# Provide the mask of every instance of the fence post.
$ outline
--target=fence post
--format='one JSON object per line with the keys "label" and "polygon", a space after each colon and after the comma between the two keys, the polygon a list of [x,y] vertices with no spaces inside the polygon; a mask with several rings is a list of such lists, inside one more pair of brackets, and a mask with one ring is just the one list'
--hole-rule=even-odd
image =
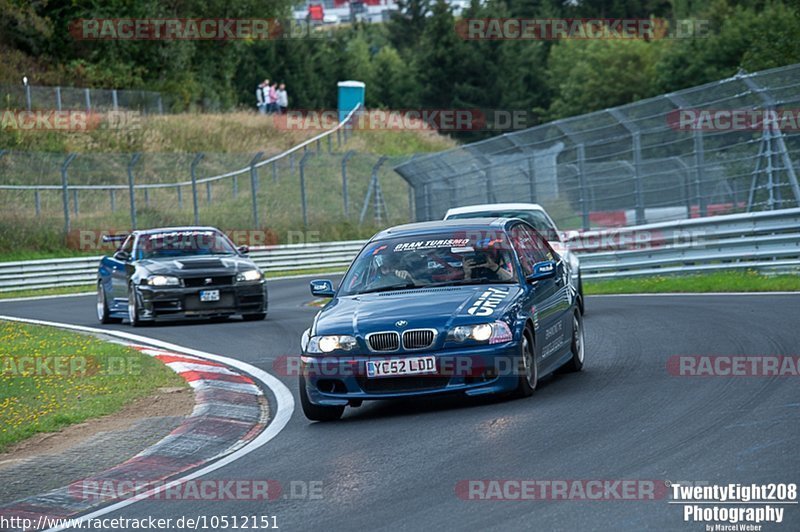
{"label": "fence post", "polygon": [[137,230],[137,218],[135,202],[135,192],[133,168],[137,163],[141,156],[141,153],[134,153],[127,166],[128,181],[128,185],[130,201],[130,210],[132,229]]}
{"label": "fence post", "polygon": [[305,185],[305,177],[304,175],[305,165],[308,158],[313,153],[304,149],[305,153],[304,154],[300,161],[299,167],[300,179],[301,204],[302,208],[303,221],[304,229],[307,229],[308,225],[307,212],[307,205]]}
{"label": "fence post", "polygon": [[370,200],[371,197],[374,193],[375,209],[375,216],[379,224],[381,219],[381,213],[380,208],[382,203],[384,211],[387,211],[387,219],[388,217],[388,212],[385,203],[383,199],[378,178],[378,172],[383,163],[389,158],[386,156],[381,156],[372,169],[370,183],[367,191],[359,218],[359,224],[363,223]]}
{"label": "fence post", "polygon": [[35,197],[35,213],[38,218],[41,214],[41,207],[40,190],[37,188],[34,195]]}
{"label": "fence post", "polygon": [[118,99],[117,90],[113,88],[112,93],[112,99],[113,107],[114,111],[118,111]]}
{"label": "fence post", "polygon": [[643,188],[641,165],[641,140],[640,133],[637,129],[632,134],[635,184],[635,202],[636,224],[640,225],[645,223],[645,214]]}
{"label": "fence post", "polygon": [[88,88],[84,89],[85,97],[85,101],[87,112],[91,112],[91,103],[90,90],[91,89]]}
{"label": "fence post", "polygon": [[495,201],[494,197],[493,184],[492,167],[488,166],[485,171],[487,200],[487,203],[494,203]]}
{"label": "fence post", "polygon": [[581,207],[582,221],[582,230],[590,230],[590,225],[588,187],[586,180],[585,169],[585,147],[583,143],[577,144],[577,150],[579,182],[579,202]]}
{"label": "fence post", "polygon": [[67,171],[69,166],[77,156],[77,154],[73,153],[68,155],[62,164],[61,168],[62,188],[62,199],[64,216],[65,226],[65,235],[69,233],[71,227],[70,222],[68,187],[68,176]]}
{"label": "fence post", "polygon": [[144,199],[146,208],[147,206],[148,208],[150,204],[149,197],[149,188],[145,187],[143,190],[144,194]]}
{"label": "fence post", "polygon": [[190,171],[192,186],[193,205],[194,221],[194,225],[199,225],[198,194],[197,193],[196,165],[204,158],[204,153],[198,153],[193,160],[190,167]]}
{"label": "fence post", "polygon": [[30,112],[32,108],[31,93],[30,85],[25,84],[26,94],[26,103],[27,111]]}
{"label": "fence post", "polygon": [[354,150],[347,151],[343,157],[341,165],[342,181],[342,189],[343,203],[344,215],[346,218],[349,217],[349,194],[348,189],[347,166],[347,160],[355,154]]}
{"label": "fence post", "polygon": [[236,199],[238,196],[238,175],[234,175],[233,177],[232,194],[233,199]]}
{"label": "fence post", "polygon": [[110,202],[111,212],[115,212],[116,210],[116,200],[115,189],[111,189],[109,190],[110,196]]}
{"label": "fence post", "polygon": [[[704,145],[701,129],[695,129],[693,137],[695,161],[695,186],[700,217],[705,217],[707,214],[707,204],[705,196],[703,194],[704,168]],[[691,218],[691,211],[688,216]]]}
{"label": "fence post", "polygon": [[[263,155],[263,152],[258,152],[253,158],[250,163],[251,194],[252,202],[252,209],[254,229],[258,229],[259,225],[257,196],[258,184],[258,170],[256,165]],[[273,164],[273,170],[274,168],[274,162]]]}
{"label": "fence post", "polygon": [[341,133],[341,128],[340,128],[336,130],[337,138],[337,147],[339,147],[340,148],[342,144]]}
{"label": "fence post", "polygon": [[161,94],[159,93],[157,101],[157,105],[158,113],[162,115],[164,114],[163,107],[163,103]]}
{"label": "fence post", "polygon": [[78,189],[72,189],[73,203],[73,211],[76,217],[79,215],[79,198]]}
{"label": "fence post", "polygon": [[534,203],[536,200],[536,176],[534,160],[535,159],[532,154],[527,160],[528,166],[529,188],[530,202]]}
{"label": "fence post", "polygon": [[316,143],[316,153],[319,154],[320,154],[321,150],[321,139],[319,138],[317,138]]}
{"label": "fence post", "polygon": [[176,186],[177,192],[178,207],[181,211],[183,208],[183,204],[182,189],[180,185]]}
{"label": "fence post", "polygon": [[206,189],[207,203],[210,204],[212,203],[212,186],[211,181],[206,181]]}
{"label": "fence post", "polygon": [[272,177],[273,183],[277,183],[278,178],[277,171],[277,160],[273,160],[272,165]]}
{"label": "fence post", "polygon": [[330,134],[326,136],[327,140],[327,148],[328,154],[331,154],[332,152],[332,138]]}
{"label": "fence post", "polygon": [[62,111],[62,103],[61,88],[62,87],[58,86],[55,88],[56,94],[56,106],[58,111]]}

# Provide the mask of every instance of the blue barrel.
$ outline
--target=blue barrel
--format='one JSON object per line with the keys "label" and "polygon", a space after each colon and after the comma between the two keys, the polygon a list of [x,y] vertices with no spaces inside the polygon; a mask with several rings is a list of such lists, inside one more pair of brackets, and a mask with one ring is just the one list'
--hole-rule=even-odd
{"label": "blue barrel", "polygon": [[342,81],[338,83],[338,110],[340,122],[345,119],[349,112],[359,105],[363,108],[365,101],[365,83],[358,81]]}

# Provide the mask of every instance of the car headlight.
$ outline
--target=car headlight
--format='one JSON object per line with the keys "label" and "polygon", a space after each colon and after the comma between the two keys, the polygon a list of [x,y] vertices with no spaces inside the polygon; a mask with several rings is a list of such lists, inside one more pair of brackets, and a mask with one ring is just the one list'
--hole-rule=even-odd
{"label": "car headlight", "polygon": [[143,284],[151,286],[157,286],[161,287],[168,286],[180,286],[182,281],[178,278],[173,276],[155,275],[149,277],[144,280]]}
{"label": "car headlight", "polygon": [[250,270],[239,273],[236,278],[237,282],[249,282],[258,281],[262,279],[262,273],[257,269],[255,270]]}
{"label": "car headlight", "polygon": [[510,329],[506,323],[498,320],[492,323],[486,323],[474,325],[458,326],[449,331],[447,340],[461,343],[468,340],[473,340],[477,342],[488,342],[490,344],[497,344],[511,341],[513,337]]}
{"label": "car headlight", "polygon": [[349,351],[357,347],[357,341],[353,336],[345,335],[330,335],[326,336],[315,336],[310,339],[306,347],[306,353],[330,353],[334,351]]}

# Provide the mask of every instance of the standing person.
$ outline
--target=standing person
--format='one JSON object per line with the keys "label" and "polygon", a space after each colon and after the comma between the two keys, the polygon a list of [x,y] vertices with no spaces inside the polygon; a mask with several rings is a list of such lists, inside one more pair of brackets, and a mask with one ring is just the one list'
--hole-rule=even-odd
{"label": "standing person", "polygon": [[267,91],[268,97],[268,113],[271,114],[276,112],[277,108],[277,82],[274,82],[264,90]]}
{"label": "standing person", "polygon": [[269,113],[269,101],[268,97],[269,89],[269,79],[266,79],[261,83],[262,99],[265,113]]}
{"label": "standing person", "polygon": [[264,86],[263,82],[258,85],[256,89],[257,107],[259,114],[266,114],[266,103],[264,100],[263,88]]}
{"label": "standing person", "polygon": [[288,106],[288,94],[285,87],[285,83],[281,83],[277,91],[277,96],[278,114],[285,114],[287,110]]}

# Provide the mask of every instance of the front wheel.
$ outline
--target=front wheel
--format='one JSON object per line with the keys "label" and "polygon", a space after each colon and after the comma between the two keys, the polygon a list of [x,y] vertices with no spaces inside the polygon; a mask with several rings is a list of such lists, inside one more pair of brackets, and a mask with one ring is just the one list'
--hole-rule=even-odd
{"label": "front wheel", "polygon": [[513,395],[519,398],[528,397],[532,395],[536,388],[538,383],[538,366],[535,357],[534,345],[527,330],[523,333],[519,369],[519,379],[517,387]]}
{"label": "front wheel", "polygon": [[584,363],[585,352],[583,326],[583,320],[578,309],[573,316],[573,327],[571,347],[572,358],[562,368],[568,372],[577,372],[582,370]]}
{"label": "front wheel", "polygon": [[322,422],[333,421],[340,419],[344,411],[345,406],[334,406],[314,405],[309,399],[306,390],[305,378],[301,375],[299,379],[299,389],[301,404],[304,414],[309,420]]}

